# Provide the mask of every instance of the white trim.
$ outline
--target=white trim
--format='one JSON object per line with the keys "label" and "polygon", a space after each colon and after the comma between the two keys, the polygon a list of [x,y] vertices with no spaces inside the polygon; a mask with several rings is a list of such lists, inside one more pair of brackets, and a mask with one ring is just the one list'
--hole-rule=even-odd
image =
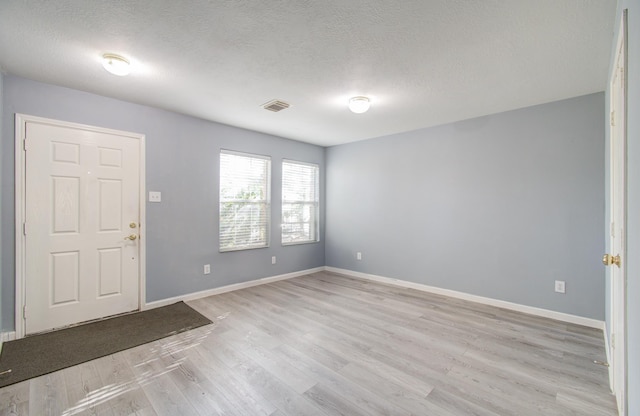
{"label": "white trim", "polygon": [[16,339],[16,333],[15,331],[12,331],[8,332],[0,332],[0,352],[1,354],[3,342],[4,343],[5,342],[11,341]]}
{"label": "white trim", "polygon": [[604,330],[604,321],[597,320],[545,309],[518,304],[510,302],[479,296],[457,291],[391,278],[327,266],[326,271],[397,286],[404,287],[474,302],[538,316],[598,329]]}
{"label": "white trim", "polygon": [[[603,333],[605,346],[606,358],[608,364],[611,364],[610,347],[610,343],[608,335],[609,331],[608,330],[605,321],[604,326]],[[608,370],[610,389],[613,393],[613,369],[611,365],[609,365]]]}
{"label": "white trim", "polygon": [[194,300],[210,296],[247,288],[302,276],[323,271],[325,270],[325,267],[316,267],[318,268],[309,269],[275,276],[267,277],[229,285],[192,293],[147,303],[143,306],[143,310],[151,309],[168,305],[181,301],[187,301]]}
{"label": "white trim", "polygon": [[16,113],[15,118],[15,249],[15,331],[14,339],[24,338],[26,330],[22,312],[26,299],[24,267],[26,243],[22,229],[26,217],[24,199],[26,195],[25,190],[25,161],[24,140],[26,136],[26,123],[31,122],[91,131],[100,133],[124,136],[139,140],[140,145],[139,154],[140,183],[139,190],[140,211],[139,244],[139,290],[138,309],[141,310],[146,296],[146,243],[145,232],[146,228],[145,169],[145,135],[141,134],[81,124]]}
{"label": "white trim", "polygon": [[10,331],[6,332],[0,332],[0,342],[6,342],[11,341],[16,339],[16,332],[14,331]]}
{"label": "white trim", "polygon": [[138,230],[139,240],[139,249],[138,258],[139,262],[138,266],[139,270],[139,289],[138,310],[142,310],[146,300],[146,196],[146,135],[142,134],[138,134],[140,142],[139,153],[140,151],[139,160],[139,226]]}
{"label": "white trim", "polygon": [[25,331],[25,323],[22,317],[22,312],[25,302],[24,277],[24,263],[25,241],[22,231],[21,233],[25,216],[25,206],[24,202],[25,192],[25,180],[24,169],[25,163],[24,140],[26,136],[26,131],[25,126],[26,120],[24,116],[16,113],[15,118],[15,201],[15,299],[15,330],[17,338],[23,338]]}

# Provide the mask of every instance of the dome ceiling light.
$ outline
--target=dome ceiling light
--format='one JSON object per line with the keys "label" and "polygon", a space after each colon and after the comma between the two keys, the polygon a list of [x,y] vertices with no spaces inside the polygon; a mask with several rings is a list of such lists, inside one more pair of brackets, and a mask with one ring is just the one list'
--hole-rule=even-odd
{"label": "dome ceiling light", "polygon": [[119,76],[127,76],[130,72],[130,64],[128,60],[118,55],[114,54],[104,54],[102,64],[105,69],[112,74]]}
{"label": "dome ceiling light", "polygon": [[354,113],[359,114],[364,113],[369,110],[371,104],[368,97],[360,96],[350,98],[349,103],[349,109]]}

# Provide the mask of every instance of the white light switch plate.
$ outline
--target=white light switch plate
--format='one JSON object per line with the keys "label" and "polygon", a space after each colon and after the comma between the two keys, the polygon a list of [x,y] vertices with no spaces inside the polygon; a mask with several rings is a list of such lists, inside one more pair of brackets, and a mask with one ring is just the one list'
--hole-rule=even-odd
{"label": "white light switch plate", "polygon": [[150,191],[149,194],[149,202],[161,202],[161,192],[155,191]]}

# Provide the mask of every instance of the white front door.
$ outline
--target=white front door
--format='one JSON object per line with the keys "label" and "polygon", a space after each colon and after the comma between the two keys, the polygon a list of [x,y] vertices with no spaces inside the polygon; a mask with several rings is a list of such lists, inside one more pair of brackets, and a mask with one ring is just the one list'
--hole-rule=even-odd
{"label": "white front door", "polygon": [[141,136],[121,134],[107,130],[42,120],[27,120],[24,126],[25,142],[24,256],[25,332],[29,334],[139,309],[139,282],[140,174]]}
{"label": "white front door", "polygon": [[610,245],[608,249],[609,261],[610,269],[611,289],[610,308],[611,326],[608,333],[612,389],[616,397],[620,415],[626,415],[626,322],[625,314],[626,306],[626,274],[625,270],[626,240],[625,234],[626,189],[626,144],[625,55],[625,20],[620,24],[620,31],[615,54],[615,64],[610,82],[610,197]]}

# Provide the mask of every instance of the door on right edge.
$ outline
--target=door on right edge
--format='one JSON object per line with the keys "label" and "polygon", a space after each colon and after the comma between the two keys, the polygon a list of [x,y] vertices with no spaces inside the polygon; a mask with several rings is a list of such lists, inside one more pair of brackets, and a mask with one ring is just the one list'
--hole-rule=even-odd
{"label": "door on right edge", "polygon": [[626,398],[627,394],[626,371],[626,273],[625,269],[626,243],[625,231],[626,199],[626,87],[625,79],[626,71],[625,47],[626,43],[626,15],[623,15],[617,42],[614,60],[615,64],[610,81],[610,152],[609,177],[610,235],[608,252],[602,261],[609,267],[610,289],[610,315],[611,323],[608,329],[611,386],[616,398],[620,415],[626,415]]}

